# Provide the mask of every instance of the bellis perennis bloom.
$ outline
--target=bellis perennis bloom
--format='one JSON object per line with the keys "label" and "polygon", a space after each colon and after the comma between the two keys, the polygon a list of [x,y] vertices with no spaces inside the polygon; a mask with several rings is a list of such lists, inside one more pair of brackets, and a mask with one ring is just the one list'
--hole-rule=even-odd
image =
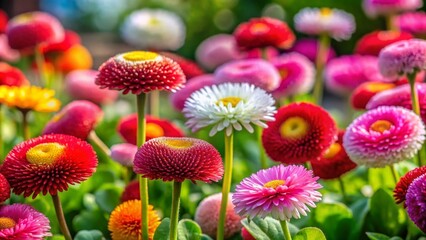
{"label": "bellis perennis bloom", "polygon": [[252,85],[245,83],[241,84],[237,83],[226,83],[219,85],[207,86],[198,91],[194,92],[186,102],[183,112],[188,119],[186,125],[194,131],[196,131],[210,125],[214,125],[210,132],[210,136],[214,135],[219,131],[226,129],[226,133],[229,137],[234,130],[240,131],[243,127],[253,134],[254,129],[251,124],[257,125],[266,129],[267,125],[262,121],[274,121],[273,115],[276,112],[274,104],[275,102],[271,95],[267,93],[263,90]]}

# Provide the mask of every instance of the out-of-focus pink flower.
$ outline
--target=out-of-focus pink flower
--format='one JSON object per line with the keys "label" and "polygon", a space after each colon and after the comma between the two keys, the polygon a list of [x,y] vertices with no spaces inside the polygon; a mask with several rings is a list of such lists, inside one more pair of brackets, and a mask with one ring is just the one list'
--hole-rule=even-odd
{"label": "out-of-focus pink flower", "polygon": [[20,55],[19,51],[16,50],[11,48],[8,42],[7,37],[5,34],[0,34],[0,60],[8,61],[9,62],[13,62],[17,61],[20,57]]}
{"label": "out-of-focus pink flower", "polygon": [[133,166],[133,163],[135,155],[138,149],[139,148],[135,145],[127,143],[120,143],[122,144],[117,144],[112,146],[111,149],[110,158],[124,166]]}
{"label": "out-of-focus pink flower", "polygon": [[214,76],[210,74],[208,74],[199,76],[193,78],[185,84],[183,88],[175,92],[170,95],[170,100],[172,104],[177,110],[182,111],[184,107],[185,101],[190,97],[192,93],[206,86],[210,86],[214,84],[215,83],[214,78]]}
{"label": "out-of-focus pink flower", "polygon": [[367,14],[368,15],[374,17],[380,15],[385,16],[401,12],[410,11],[412,11],[423,6],[423,1],[421,0],[364,0],[363,2],[363,6],[364,10]]}
{"label": "out-of-focus pink flower", "polygon": [[[318,48],[318,41],[315,39],[304,38],[297,41],[294,45],[290,50],[291,51],[297,52],[305,56],[314,63],[316,60]],[[331,59],[336,57],[336,54],[333,48],[330,46],[329,50],[328,48],[327,61]]]}
{"label": "out-of-focus pink flower", "polygon": [[426,13],[422,11],[420,12],[408,12],[400,15],[396,17],[395,23],[398,28],[402,31],[410,33],[417,36],[425,36],[426,32]]}
{"label": "out-of-focus pink flower", "polygon": [[414,37],[409,33],[405,32],[393,31],[374,31],[363,36],[357,43],[356,47],[354,51],[356,54],[367,55],[371,55],[378,56],[381,50],[388,45],[398,41],[411,39]]}

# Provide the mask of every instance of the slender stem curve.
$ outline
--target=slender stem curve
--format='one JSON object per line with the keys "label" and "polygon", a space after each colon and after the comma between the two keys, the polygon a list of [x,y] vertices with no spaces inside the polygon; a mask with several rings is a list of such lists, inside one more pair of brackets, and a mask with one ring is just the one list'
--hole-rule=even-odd
{"label": "slender stem curve", "polygon": [[340,188],[343,198],[344,201],[347,201],[348,199],[346,192],[344,183],[342,178],[340,177],[342,176],[338,177],[338,180]]}
{"label": "slender stem curve", "polygon": [[393,178],[395,182],[395,184],[397,184],[399,180],[399,177],[394,165],[395,164],[390,164],[392,165],[389,165]]}
{"label": "slender stem curve", "polygon": [[[419,116],[421,117],[420,111],[420,107],[419,102],[417,90],[415,84],[416,86],[416,79],[417,71],[412,72],[414,73],[408,74],[407,73],[407,77],[410,87],[411,96],[412,106],[413,111]],[[423,166],[423,161],[425,158],[424,154],[425,152],[425,148],[423,144],[422,149],[419,150],[417,154],[417,158],[419,167],[422,166]]]}
{"label": "slender stem curve", "polygon": [[292,238],[289,230],[287,221],[285,220],[281,221],[280,220],[280,224],[285,238],[285,240],[291,240]]}
{"label": "slender stem curve", "polygon": [[330,43],[330,38],[325,34],[321,34],[319,40],[317,53],[316,60],[316,75],[313,93],[314,101],[317,105],[321,105],[322,101],[323,89],[323,72],[325,64],[327,59],[327,55]]}
{"label": "slender stem curve", "polygon": [[90,139],[93,143],[95,145],[103,152],[104,152],[105,155],[110,156],[110,152],[111,153],[109,148],[99,137],[93,129],[89,134],[89,141]]}
{"label": "slender stem curve", "polygon": [[61,203],[58,195],[56,193],[55,195],[51,195],[52,197],[53,202],[56,214],[57,219],[59,224],[60,229],[66,240],[72,240],[72,237],[68,228],[64,215]]}
{"label": "slender stem curve", "polygon": [[159,114],[160,104],[160,91],[156,90],[149,93],[149,111],[150,115],[155,117],[159,117],[160,113]]}
{"label": "slender stem curve", "polygon": [[179,218],[180,195],[181,193],[182,182],[178,182],[174,181],[173,186],[172,205],[170,221],[170,240],[177,240],[177,230]]}

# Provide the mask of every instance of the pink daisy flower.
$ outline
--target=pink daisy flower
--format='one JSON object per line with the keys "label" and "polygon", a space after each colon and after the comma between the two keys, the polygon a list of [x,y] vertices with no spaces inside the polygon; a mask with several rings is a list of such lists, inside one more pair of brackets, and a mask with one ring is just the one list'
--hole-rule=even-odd
{"label": "pink daisy flower", "polygon": [[422,7],[424,1],[420,0],[364,0],[363,2],[363,6],[364,10],[367,14],[368,15],[374,17],[380,15],[384,15],[384,16],[406,11],[411,11],[416,9]]}
{"label": "pink daisy flower", "polygon": [[[297,52],[307,57],[310,61],[314,62],[316,61],[318,46],[318,40],[314,39],[305,38],[303,39],[297,40],[293,47],[289,51]],[[327,57],[327,62],[333,58],[337,57],[336,56],[334,49],[330,46],[328,50]]]}
{"label": "pink daisy flower", "polygon": [[322,187],[317,181],[318,177],[314,177],[312,171],[308,171],[302,166],[291,165],[287,166],[279,165],[268,169],[262,170],[252,175],[248,178],[243,179],[241,183],[236,186],[236,190],[232,197],[232,201],[235,206],[235,210],[239,215],[251,218],[258,216],[262,218],[269,216],[281,221],[287,221],[293,218],[300,218],[301,215],[306,216],[309,211],[308,206],[312,207],[316,207],[315,202],[321,201],[321,193],[316,190]]}
{"label": "pink daisy flower", "polygon": [[124,166],[133,166],[133,162],[135,157],[136,151],[137,153],[138,148],[136,145],[128,143],[120,143],[122,144],[117,144],[112,146],[111,149],[110,158]]}
{"label": "pink daisy flower", "polygon": [[240,60],[231,62],[223,65],[217,69],[214,74],[216,84],[227,83],[225,82],[238,83],[247,83],[252,84],[267,91],[271,91],[276,89],[280,83],[280,76],[276,68],[270,63],[262,59],[248,59],[244,60]]}
{"label": "pink daisy flower", "polygon": [[396,17],[395,23],[396,25],[401,31],[410,33],[414,35],[420,36],[424,36],[426,33],[426,13],[422,11],[420,12],[408,12],[400,15]]}
{"label": "pink daisy flower", "polygon": [[271,94],[276,98],[285,97],[309,92],[312,88],[314,83],[315,73],[315,68],[312,62],[308,58],[298,53],[294,52],[292,53],[284,54],[279,57],[273,59],[271,62],[278,70],[281,77],[280,85]]}
{"label": "pink daisy flower", "polygon": [[37,211],[29,205],[21,204],[17,204],[1,206],[0,209],[0,239],[32,240],[39,240],[52,235],[50,232],[50,223],[48,218],[41,213]]}
{"label": "pink daisy flower", "polygon": [[426,234],[426,190],[425,192],[426,186],[426,174],[423,175],[415,179],[410,185],[407,192],[406,197],[406,201],[405,203],[407,207],[407,212],[411,220]]}
{"label": "pink daisy flower", "polygon": [[413,112],[402,107],[386,106],[382,106],[365,113],[354,120],[347,129],[343,138],[343,145],[350,159],[359,165],[365,165],[368,167],[384,167],[388,165],[412,158],[420,150],[425,139],[425,128],[419,116]]}
{"label": "pink daisy flower", "polygon": [[11,48],[8,42],[6,34],[0,34],[0,60],[6,61],[9,62],[14,62],[20,59],[20,55],[19,51],[16,50]]}

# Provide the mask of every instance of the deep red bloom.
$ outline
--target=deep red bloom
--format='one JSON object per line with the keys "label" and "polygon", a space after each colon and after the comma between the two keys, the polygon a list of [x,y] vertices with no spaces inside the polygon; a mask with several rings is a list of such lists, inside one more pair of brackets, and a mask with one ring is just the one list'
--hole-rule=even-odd
{"label": "deep red bloom", "polygon": [[337,138],[337,129],[336,124],[327,111],[320,107],[309,103],[293,103],[279,109],[275,116],[276,121],[268,123],[268,127],[263,131],[262,138],[262,142],[266,152],[272,160],[288,164],[302,163],[309,161],[318,160]]}
{"label": "deep red bloom", "polygon": [[409,33],[404,32],[388,31],[375,31],[365,35],[358,41],[354,52],[357,54],[378,56],[382,48],[388,45],[398,41],[411,39],[414,37]]}
{"label": "deep red bloom", "polygon": [[33,199],[39,194],[45,195],[49,193],[53,195],[68,189],[69,185],[79,183],[87,179],[95,172],[98,161],[96,154],[90,144],[75,137],[67,135],[57,134],[50,134],[31,139],[16,145],[7,155],[0,171],[7,179],[15,194],[23,194],[24,198],[32,195]]}
{"label": "deep red bloom", "polygon": [[64,52],[69,49],[73,46],[77,44],[80,44],[81,42],[80,36],[75,32],[70,30],[65,30],[65,32],[63,40],[58,42],[53,42],[46,45],[41,48],[43,49],[41,49],[44,54],[49,53],[60,53]]}
{"label": "deep red bloom", "polygon": [[131,200],[140,200],[140,194],[139,181],[137,180],[135,180],[127,184],[120,198],[121,202],[123,202]]}
{"label": "deep red bloom", "polygon": [[[402,203],[405,202],[408,189],[411,183],[418,177],[424,174],[426,174],[426,166],[422,166],[414,169],[408,172],[402,177],[401,177],[399,181],[396,185],[394,190],[394,194],[395,202],[398,204]],[[405,203],[404,203],[404,207],[405,207]]]}
{"label": "deep red bloom", "polygon": [[95,104],[89,101],[83,100],[77,100],[72,102],[67,105],[50,120],[45,127],[42,134],[64,134],[74,136],[79,138],[83,140],[86,140],[89,134],[94,128],[103,115],[102,110]]}
{"label": "deep red bloom", "polygon": [[112,90],[123,90],[123,94],[131,93],[136,94],[147,93],[154,90],[164,90],[173,91],[181,88],[181,87],[186,81],[185,76],[179,65],[171,59],[152,52],[135,51],[117,55],[111,58],[99,67],[99,73],[95,82],[101,88],[108,88]]}
{"label": "deep red bloom", "polygon": [[[156,118],[146,114],[146,141],[150,140],[150,139],[158,137],[183,137],[184,135],[183,131],[178,127],[176,125],[165,119]],[[123,117],[118,124],[117,130],[124,140],[129,143],[136,145],[137,143],[137,113]]]}
{"label": "deep red bloom", "polygon": [[10,186],[6,178],[0,172],[0,204],[4,202],[5,201],[10,198]]}
{"label": "deep red bloom", "polygon": [[295,40],[295,35],[285,22],[280,20],[266,17],[261,18],[254,18],[247,22],[241,23],[235,30],[233,34],[236,40],[238,47],[243,50],[249,50],[255,48],[262,48],[270,46],[279,48],[284,49],[290,48],[293,44]]}
{"label": "deep red bloom", "polygon": [[150,179],[161,179],[164,181],[172,181],[181,182],[187,179],[194,182],[198,180],[206,182],[218,181],[222,178],[223,172],[223,163],[220,155],[213,145],[203,140],[192,138],[181,138],[159,137],[146,142],[137,152],[134,161],[134,171],[139,174]]}
{"label": "deep red bloom", "polygon": [[25,76],[20,69],[13,67],[6,63],[0,62],[0,85],[15,86],[29,85],[29,82]]}
{"label": "deep red bloom", "polygon": [[396,85],[392,83],[378,82],[365,82],[357,87],[352,93],[350,100],[351,106],[355,109],[362,110],[366,110],[366,106],[370,99],[379,92],[394,88]]}
{"label": "deep red bloom", "polygon": [[241,230],[241,235],[243,239],[244,240],[256,240],[248,231],[244,226]]}
{"label": "deep red bloom", "polygon": [[188,80],[194,77],[199,76],[204,74],[204,72],[197,64],[197,63],[191,60],[185,58],[176,54],[168,52],[161,52],[160,54],[169,58],[178,63],[186,77],[187,81]]}
{"label": "deep red bloom", "polygon": [[8,16],[7,16],[6,12],[0,9],[0,33],[4,33],[6,30],[8,20]]}
{"label": "deep red bloom", "polygon": [[355,168],[357,165],[353,162],[350,159],[342,145],[344,131],[339,131],[338,136],[338,140],[331,145],[330,147],[321,158],[320,160],[311,162],[312,168],[314,175],[318,176],[323,179],[333,179],[338,178],[345,173]]}

